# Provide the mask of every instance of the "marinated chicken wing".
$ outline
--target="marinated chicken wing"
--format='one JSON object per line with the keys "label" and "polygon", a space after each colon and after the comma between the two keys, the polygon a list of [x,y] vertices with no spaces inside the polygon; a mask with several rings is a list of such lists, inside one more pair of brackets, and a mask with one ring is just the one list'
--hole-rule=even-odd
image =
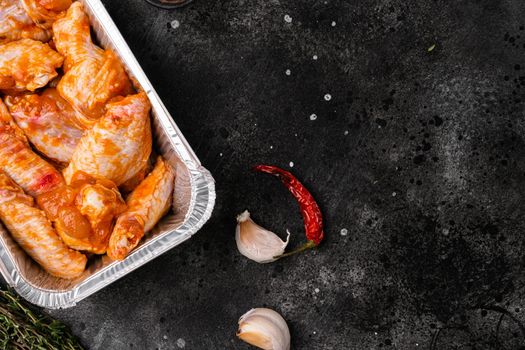
{"label": "marinated chicken wing", "polygon": [[80,2],[76,2],[71,5],[65,17],[58,20],[53,24],[54,40],[57,49],[65,58],[64,70],[65,74],[59,83],[57,88],[59,92],[83,117],[79,121],[87,126],[91,126],[104,114],[106,103],[112,98],[120,95],[125,96],[132,92],[131,83],[118,57],[110,50],[104,50],[93,44],[90,34],[89,21]]}
{"label": "marinated chicken wing", "polygon": [[73,177],[70,185],[61,187],[37,197],[37,203],[42,208],[53,222],[62,240],[71,248],[97,254],[105,254],[115,218],[125,210],[126,206],[115,184],[109,180],[93,177],[78,171]]}
{"label": "marinated chicken wing", "polygon": [[146,166],[152,149],[151,130],[149,116],[150,104],[145,92],[121,98],[108,105],[106,114],[90,129],[85,132],[73,154],[72,158],[68,166],[64,171],[64,176],[69,184],[75,172],[82,171],[93,176],[107,178],[119,186],[134,176]]}
{"label": "marinated chicken wing", "polygon": [[26,38],[47,42],[51,38],[52,34],[50,29],[38,27],[24,9],[20,0],[0,0],[0,45],[8,42]]}
{"label": "marinated chicken wing", "polygon": [[99,58],[103,55],[104,50],[93,43],[91,39],[89,20],[83,9],[82,4],[77,2],[70,7],[65,17],[55,22],[53,28],[54,32],[53,37],[56,48],[65,58],[64,67],[64,71],[70,70],[75,64],[79,64],[87,59],[95,59]]}
{"label": "marinated chicken wing", "polygon": [[27,193],[32,196],[36,196],[62,186],[65,184],[62,176],[55,168],[32,151],[26,143],[17,136],[16,131],[8,125],[0,124],[0,170],[2,170],[20,186]]}
{"label": "marinated chicken wing", "polygon": [[112,98],[120,95],[124,96],[130,94],[132,91],[130,83],[120,62],[112,51],[105,51],[103,55],[97,59],[87,59],[75,65],[69,70],[65,74],[58,84],[57,88],[61,95],[80,113],[79,118],[79,122],[86,128],[92,126],[104,113],[107,102]]}
{"label": "marinated chicken wing", "polygon": [[48,29],[51,29],[54,21],[58,18],[64,15],[65,11],[69,8],[71,4],[71,0],[20,0],[23,6],[25,11],[30,18],[40,27]]}
{"label": "marinated chicken wing", "polygon": [[0,171],[0,218],[11,234],[14,239],[26,252],[30,256],[51,275],[63,278],[75,278],[84,272],[87,260],[86,256],[69,248],[63,243],[42,211],[34,206],[33,198],[25,194],[21,188],[4,173]]}
{"label": "marinated chicken wing", "polygon": [[172,168],[159,156],[157,162],[153,170],[139,185],[129,196],[127,200],[128,209],[121,215],[118,218],[111,236],[107,252],[108,256],[115,260],[122,260],[128,255],[130,251],[136,247],[144,234],[153,228],[160,219],[170,209],[173,192],[175,174]]}
{"label": "marinated chicken wing", "polygon": [[64,100],[54,88],[49,88],[40,94],[31,94],[7,97],[5,101],[12,116],[36,149],[49,158],[62,163],[68,163],[78,142],[83,134],[83,130],[76,126],[76,113],[72,108],[67,101]]}
{"label": "marinated chicken wing", "polygon": [[0,123],[11,128],[17,137],[25,143],[27,144],[28,142],[26,137],[24,133],[18,126],[13,119],[8,109],[1,99],[0,100]]}
{"label": "marinated chicken wing", "polygon": [[63,57],[58,53],[50,48],[48,44],[29,39],[23,39],[0,45],[0,90],[10,90],[19,91],[28,90],[33,91],[38,88],[45,86],[50,80],[57,76],[56,69],[62,65]]}

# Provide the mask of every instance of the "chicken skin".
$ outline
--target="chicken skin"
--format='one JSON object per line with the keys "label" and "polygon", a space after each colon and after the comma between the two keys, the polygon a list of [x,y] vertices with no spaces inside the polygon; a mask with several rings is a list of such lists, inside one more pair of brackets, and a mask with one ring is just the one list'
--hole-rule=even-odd
{"label": "chicken skin", "polygon": [[78,2],[71,6],[67,12],[66,16],[57,21],[53,26],[53,39],[58,52],[62,54],[65,58],[64,67],[64,71],[69,71],[73,66],[82,62],[88,59],[97,59],[103,55],[104,50],[93,43],[91,37],[89,20],[83,9],[83,5]]}
{"label": "chicken skin", "polygon": [[24,9],[26,13],[32,20],[39,27],[47,29],[51,29],[54,21],[58,18],[64,15],[65,11],[69,8],[72,2],[71,0],[20,0]]}
{"label": "chicken skin", "polygon": [[118,218],[110,238],[107,254],[111,258],[115,260],[122,260],[128,255],[130,251],[136,247],[144,234],[153,228],[160,219],[170,209],[173,192],[175,173],[168,163],[159,156],[153,170],[138,186],[129,196],[127,200],[128,209],[121,215]]}
{"label": "chicken skin", "polygon": [[64,100],[54,88],[49,88],[40,94],[31,94],[15,96],[9,96],[4,99],[12,116],[18,125],[23,131],[33,146],[41,153],[52,160],[63,163],[68,163],[72,156],[73,152],[83,133],[83,130],[76,126],[76,113],[66,100]]}
{"label": "chicken skin", "polygon": [[86,256],[69,248],[63,243],[42,211],[34,206],[33,198],[25,194],[21,188],[4,173],[0,171],[0,219],[10,232],[14,239],[28,255],[32,257],[41,267],[53,276],[70,279],[81,275],[85,268],[87,260]]}
{"label": "chicken skin", "polygon": [[27,193],[32,196],[36,196],[62,186],[66,183],[60,173],[54,167],[32,151],[28,144],[21,140],[14,129],[8,125],[4,124],[0,124],[0,170],[2,170],[20,186]]}
{"label": "chicken skin", "polygon": [[149,115],[150,103],[145,93],[141,92],[137,94],[118,99],[114,102],[108,104],[106,114],[90,129],[85,132],[75,150],[68,166],[64,171],[66,182],[71,183],[72,176],[78,171],[82,171],[93,176],[105,178],[112,181],[119,186],[139,173],[147,164],[152,149],[151,130]]}
{"label": "chicken skin", "polygon": [[48,44],[30,39],[22,39],[5,44],[0,45],[0,90],[15,91],[21,91],[28,90],[33,91],[38,88],[45,86],[49,81],[58,75],[56,69],[62,66],[63,57],[58,53],[50,48]]}
{"label": "chicken skin", "polygon": [[52,36],[51,30],[37,26],[31,18],[26,12],[20,0],[0,0],[0,44],[25,38],[47,42]]}
{"label": "chicken skin", "polygon": [[105,112],[106,103],[114,97],[127,95],[132,93],[132,85],[118,57],[110,50],[104,50],[93,44],[90,34],[89,21],[81,3],[76,2],[71,5],[65,17],[56,21],[53,26],[54,42],[59,53],[65,57],[64,68],[65,74],[57,86],[59,92],[82,116],[79,121],[87,127],[92,126]]}
{"label": "chicken skin", "polygon": [[83,172],[77,172],[73,177],[70,185],[61,187],[37,197],[37,203],[42,208],[53,222],[58,233],[64,242],[71,248],[97,254],[102,254],[106,252],[110,235],[112,231],[115,218],[126,209],[126,205],[114,183],[108,180],[91,176]]}
{"label": "chicken skin", "polygon": [[153,167],[154,155],[154,151],[152,151],[145,166],[134,176],[123,183],[118,188],[125,197],[137,187],[151,171]]}
{"label": "chicken skin", "polygon": [[27,144],[28,142],[26,137],[24,133],[18,126],[15,122],[7,107],[0,98],[0,124],[7,126],[15,133],[15,136],[25,143]]}

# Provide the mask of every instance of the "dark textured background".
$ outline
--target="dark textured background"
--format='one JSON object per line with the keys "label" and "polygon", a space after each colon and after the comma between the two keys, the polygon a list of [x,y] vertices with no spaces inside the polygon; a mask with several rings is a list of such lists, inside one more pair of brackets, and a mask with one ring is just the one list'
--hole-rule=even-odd
{"label": "dark textured background", "polygon": [[[157,9],[140,0],[108,1],[104,3],[192,147],[217,180],[217,205],[212,219],[194,238],[87,299],[74,308],[51,313],[68,323],[90,349],[250,349],[235,337],[237,318],[251,307],[266,306],[279,310],[290,324],[294,349],[523,349],[525,328],[524,227],[525,161],[522,155],[525,139],[525,1],[517,0],[406,1],[402,0],[342,1],[243,0],[199,1],[175,12]],[[248,207],[258,222],[277,232],[292,231],[294,245],[303,240],[301,219],[293,199],[273,177],[249,173],[250,165],[261,162],[287,167],[292,160],[294,172],[318,198],[326,218],[326,240],[320,249],[267,265],[259,265],[239,255],[234,242],[235,215]],[[181,22],[177,29],[169,27],[172,20]],[[283,20],[286,13],[293,18],[291,24]],[[313,122],[309,117],[313,112],[319,117]]]}

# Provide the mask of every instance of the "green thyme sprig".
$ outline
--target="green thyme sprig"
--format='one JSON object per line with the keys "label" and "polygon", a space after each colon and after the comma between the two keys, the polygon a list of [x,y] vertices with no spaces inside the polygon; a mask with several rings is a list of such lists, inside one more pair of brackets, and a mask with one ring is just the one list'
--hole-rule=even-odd
{"label": "green thyme sprig", "polygon": [[46,350],[50,349],[65,350],[81,350],[83,349],[78,340],[69,330],[66,325],[45,315],[35,313],[25,305],[23,301],[13,292],[0,289],[0,349],[31,349]]}

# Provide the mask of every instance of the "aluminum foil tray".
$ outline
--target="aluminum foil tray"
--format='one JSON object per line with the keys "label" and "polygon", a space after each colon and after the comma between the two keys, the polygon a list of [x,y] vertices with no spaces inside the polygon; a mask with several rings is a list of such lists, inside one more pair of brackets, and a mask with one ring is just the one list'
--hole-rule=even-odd
{"label": "aluminum foil tray", "polygon": [[73,280],[68,280],[52,277],[43,270],[19,248],[5,229],[0,224],[0,271],[8,284],[12,286],[21,296],[30,302],[43,307],[54,309],[71,307],[81,300],[94,293],[188,239],[208,220],[211,215],[215,201],[215,190],[214,181],[208,170],[203,167],[168,112],[105,8],[99,0],[80,0],[84,5],[94,31],[96,42],[104,48],[111,48],[120,57],[137,89],[146,91],[152,105],[152,127],[156,151],[165,157],[176,171],[173,210],[161,220],[153,230],[145,236],[141,243],[125,260],[118,262],[111,261],[107,256],[91,258],[83,275]]}

